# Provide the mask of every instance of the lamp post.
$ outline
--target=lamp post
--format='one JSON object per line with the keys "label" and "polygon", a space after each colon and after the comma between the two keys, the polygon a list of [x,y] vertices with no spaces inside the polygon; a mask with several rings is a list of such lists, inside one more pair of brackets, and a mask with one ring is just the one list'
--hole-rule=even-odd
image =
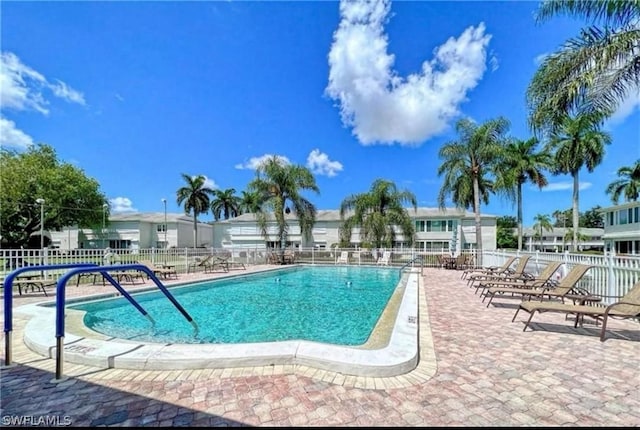
{"label": "lamp post", "polygon": [[[41,198],[36,199],[36,203],[40,205],[40,264],[43,265],[44,263],[44,238],[43,233],[44,235],[44,207],[45,199]],[[42,271],[41,274],[42,276]]]}
{"label": "lamp post", "polygon": [[108,204],[104,203],[102,207],[103,208],[102,227],[102,248],[105,249],[105,225],[106,211],[108,208],[109,207]]}

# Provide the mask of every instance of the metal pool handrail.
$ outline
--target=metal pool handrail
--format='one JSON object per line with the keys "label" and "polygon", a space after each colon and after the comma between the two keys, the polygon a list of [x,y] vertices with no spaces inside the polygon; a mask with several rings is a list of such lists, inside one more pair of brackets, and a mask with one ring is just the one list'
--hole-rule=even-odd
{"label": "metal pool handrail", "polygon": [[147,266],[139,264],[132,264],[100,266],[94,263],[81,263],[75,264],[31,266],[18,269],[10,273],[4,281],[5,295],[4,299],[5,309],[5,322],[4,326],[5,336],[5,367],[12,364],[11,348],[12,320],[12,285],[15,278],[22,273],[32,271],[39,271],[59,269],[73,269],[66,273],[57,281],[56,292],[56,377],[55,382],[61,381],[63,372],[62,368],[63,364],[64,330],[65,286],[70,278],[76,275],[86,273],[100,273],[144,316],[154,323],[154,321],[136,301],[108,272],[112,271],[137,270],[145,272],[148,276],[172,303],[192,325],[197,333],[199,328],[192,318],[155,275]]}
{"label": "metal pool handrail", "polygon": [[75,275],[83,273],[100,273],[126,297],[129,302],[133,305],[145,316],[153,322],[153,320],[147,313],[107,272],[112,271],[137,270],[145,272],[148,276],[162,292],[183,315],[194,328],[197,333],[198,327],[186,310],[180,304],[155,275],[151,269],[144,265],[140,264],[124,264],[122,265],[115,265],[96,267],[80,268],[69,271],[58,280],[56,292],[56,381],[62,380],[63,369],[64,325],[64,307],[65,303],[64,288],[68,280]]}
{"label": "metal pool handrail", "polygon": [[19,275],[26,272],[37,271],[63,269],[69,269],[83,267],[99,267],[94,263],[76,263],[74,264],[40,265],[29,266],[16,269],[8,274],[3,283],[4,293],[4,321],[5,343],[5,361],[4,366],[10,366],[12,362],[11,336],[13,327],[12,321],[13,313],[12,303],[13,305],[13,280]]}
{"label": "metal pool handrail", "polygon": [[424,266],[424,259],[420,256],[416,256],[411,260],[404,264],[399,270],[399,274],[400,278],[402,275],[402,271],[407,267],[410,265],[413,265],[416,261],[420,260],[421,265],[420,266],[420,272],[422,275],[422,270]]}

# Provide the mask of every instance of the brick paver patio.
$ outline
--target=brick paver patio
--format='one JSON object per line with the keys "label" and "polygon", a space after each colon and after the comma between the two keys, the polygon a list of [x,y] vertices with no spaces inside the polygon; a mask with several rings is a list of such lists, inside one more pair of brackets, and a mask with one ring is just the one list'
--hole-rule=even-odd
{"label": "brick paver patio", "polygon": [[[583,328],[574,329],[572,322],[557,314],[536,315],[532,330],[522,332],[524,315],[511,322],[518,300],[498,297],[488,309],[460,277],[460,272],[441,269],[425,269],[421,289],[421,323],[421,338],[425,344],[433,343],[436,367],[433,372],[420,369],[396,378],[358,378],[299,366],[171,371],[138,371],[122,369],[99,369],[65,363],[66,382],[54,383],[55,363],[32,352],[21,342],[25,321],[16,316],[14,336],[14,366],[1,370],[1,425],[142,426],[570,426],[640,426],[640,323],[632,321],[613,321],[606,342],[598,341],[599,329],[587,321]],[[68,287],[67,297],[105,291],[104,286]],[[41,293],[28,293],[15,298],[15,306],[46,299]],[[433,362],[433,357],[427,357],[423,363]]]}

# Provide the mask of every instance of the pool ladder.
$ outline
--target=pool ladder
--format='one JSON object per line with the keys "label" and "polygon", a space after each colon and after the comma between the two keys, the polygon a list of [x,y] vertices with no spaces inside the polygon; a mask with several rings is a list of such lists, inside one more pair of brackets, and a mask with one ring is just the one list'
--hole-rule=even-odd
{"label": "pool ladder", "polygon": [[403,265],[399,270],[399,277],[401,277],[404,269],[410,266],[413,267],[414,263],[415,263],[420,260],[420,274],[422,275],[423,272],[424,262],[423,258],[421,256],[417,256]]}

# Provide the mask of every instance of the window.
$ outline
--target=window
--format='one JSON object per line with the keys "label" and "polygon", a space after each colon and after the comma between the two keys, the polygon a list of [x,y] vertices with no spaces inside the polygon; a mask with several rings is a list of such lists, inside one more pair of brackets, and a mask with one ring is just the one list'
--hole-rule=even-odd
{"label": "window", "polygon": [[166,225],[164,224],[157,224],[157,232],[165,232],[166,230]]}
{"label": "window", "polygon": [[607,214],[608,224],[609,226],[613,226],[614,224],[614,212],[608,212]]}
{"label": "window", "polygon": [[426,222],[422,220],[420,221],[416,221],[415,226],[416,224],[416,232],[422,232],[426,231]]}
{"label": "window", "polygon": [[633,222],[635,223],[639,223],[640,221],[640,207],[635,207],[634,210],[634,215]]}
{"label": "window", "polygon": [[628,212],[625,208],[625,210],[622,210],[618,211],[618,222],[620,225],[627,224],[628,222]]}

